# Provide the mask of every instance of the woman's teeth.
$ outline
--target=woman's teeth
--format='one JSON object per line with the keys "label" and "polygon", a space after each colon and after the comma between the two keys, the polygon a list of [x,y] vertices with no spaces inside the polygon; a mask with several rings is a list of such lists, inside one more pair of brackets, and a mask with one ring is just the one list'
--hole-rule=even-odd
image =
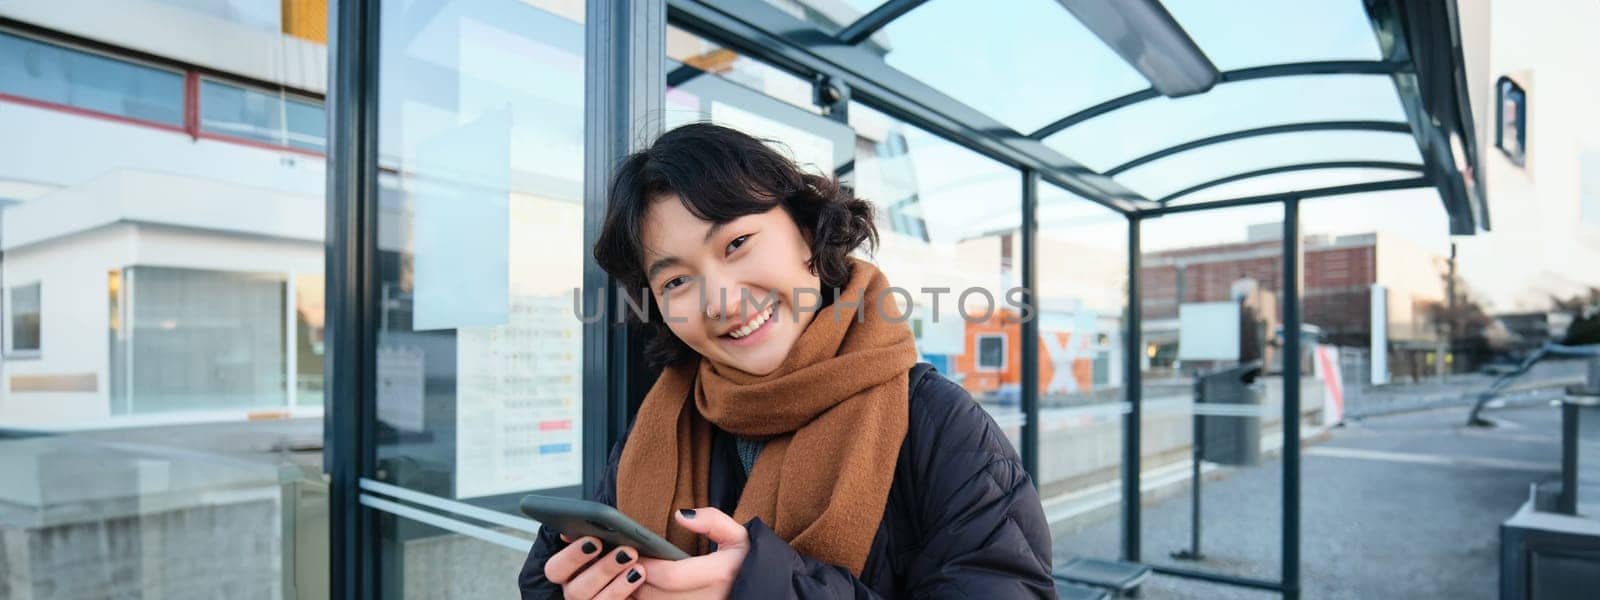
{"label": "woman's teeth", "polygon": [[728,334],[732,339],[739,339],[747,336],[758,329],[772,317],[774,307],[769,307],[755,318],[740,328]]}

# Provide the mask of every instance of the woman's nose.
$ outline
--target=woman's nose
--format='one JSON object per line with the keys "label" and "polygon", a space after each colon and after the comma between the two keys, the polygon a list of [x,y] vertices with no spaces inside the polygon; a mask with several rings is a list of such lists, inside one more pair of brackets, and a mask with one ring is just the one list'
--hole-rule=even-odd
{"label": "woman's nose", "polygon": [[707,318],[714,321],[721,320],[728,314],[729,286],[718,278],[709,275],[703,281],[702,291],[703,312]]}

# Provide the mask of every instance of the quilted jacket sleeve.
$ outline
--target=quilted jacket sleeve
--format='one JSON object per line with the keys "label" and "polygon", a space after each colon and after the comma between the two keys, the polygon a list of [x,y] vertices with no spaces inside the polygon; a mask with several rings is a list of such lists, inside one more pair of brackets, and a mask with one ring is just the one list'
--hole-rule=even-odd
{"label": "quilted jacket sleeve", "polygon": [[[1039,497],[1016,453],[992,418],[960,386],[932,375],[918,389],[908,438],[910,470],[918,504],[916,529],[922,537],[913,556],[899,558],[906,566],[900,595],[913,598],[1056,598],[1050,573],[1051,553],[1050,534]],[[842,567],[825,564],[798,553],[758,520],[750,522],[751,546],[731,596],[735,598],[874,598],[879,597]]]}

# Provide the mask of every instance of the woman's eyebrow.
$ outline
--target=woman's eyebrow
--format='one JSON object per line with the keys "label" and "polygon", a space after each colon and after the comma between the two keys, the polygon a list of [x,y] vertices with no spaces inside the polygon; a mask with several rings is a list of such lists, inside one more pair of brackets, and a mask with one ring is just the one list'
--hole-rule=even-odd
{"label": "woman's eyebrow", "polygon": [[[654,280],[657,274],[662,270],[681,263],[682,262],[678,257],[672,256],[667,256],[658,259],[652,262],[647,270],[646,277],[647,281]],[[707,230],[703,237],[703,243],[710,243],[713,237],[724,227],[725,223],[713,223]]]}
{"label": "woman's eyebrow", "polygon": [[707,230],[703,238],[703,243],[709,243],[719,230],[722,229],[725,223],[714,223]]}
{"label": "woman's eyebrow", "polygon": [[666,256],[658,259],[651,263],[647,270],[647,281],[653,281],[662,270],[681,263],[680,258],[673,256]]}

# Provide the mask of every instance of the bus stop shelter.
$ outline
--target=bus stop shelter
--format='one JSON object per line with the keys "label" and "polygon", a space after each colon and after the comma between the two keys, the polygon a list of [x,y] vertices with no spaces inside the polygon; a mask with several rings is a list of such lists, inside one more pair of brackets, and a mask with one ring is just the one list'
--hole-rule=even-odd
{"label": "bus stop shelter", "polygon": [[[1256,205],[1281,207],[1281,331],[1301,331],[1301,204],[1304,200],[1417,188],[1436,189],[1454,236],[1489,228],[1453,1],[1348,0],[1345,11],[1366,20],[1370,36],[1355,45],[1294,43],[1298,35],[1320,28],[1319,15],[1265,2],[1227,6],[1248,19],[1186,28],[1186,12],[1224,8],[1165,6],[1155,0],[1064,0],[1034,3],[1041,19],[1060,26],[1059,46],[1017,49],[991,70],[931,69],[886,61],[882,31],[921,24],[960,23],[964,11],[980,17],[986,9],[958,0],[859,2],[865,15],[844,24],[829,20],[817,1],[799,12],[756,0],[589,0],[585,6],[584,241],[590,245],[598,234],[610,165],[660,132],[666,89],[707,74],[667,59],[667,27],[680,28],[810,83],[817,114],[846,125],[852,103],[889,115],[1012,168],[1020,178],[1020,198],[971,198],[974,203],[1013,203],[1020,214],[1020,286],[1033,290],[1040,274],[1037,238],[1041,186],[1054,186],[1126,220],[1127,284],[1122,351],[1120,560],[1148,564],[1153,552],[1141,546],[1141,358],[1141,224],[1170,215]],[[374,342],[381,294],[375,283],[378,203],[377,104],[379,0],[340,0],[333,5],[334,68],[328,108],[335,126],[330,144],[328,278],[330,397],[359,400],[330,403],[328,420],[335,586],[355,597],[371,597],[380,558],[371,551],[376,521],[367,499],[376,465]],[[636,338],[602,321],[583,326],[583,458],[586,473],[596,473],[650,383]],[[1157,563],[1156,572],[1300,596],[1301,361],[1282,361],[1281,519],[1278,578],[1261,578]],[[1040,465],[1040,353],[1037,344],[1021,345],[1020,455],[1031,473]],[[956,51],[979,54],[1006,47],[1008,30],[973,17],[971,25],[943,32]],[[1226,149],[1236,170],[1156,170],[1179,159]],[[604,272],[589,259],[583,269],[584,288],[618,293]],[[1360,155],[1326,151],[1329,133],[1364,139]],[[1301,336],[1283,335],[1282,356],[1301,357]],[[1360,115],[1374,93],[1396,108]],[[1022,340],[1039,339],[1038,320],[1022,323]],[[1244,112],[1254,124],[1209,116]],[[582,490],[592,492],[599,477],[586,474]],[[936,9],[952,19],[917,21]],[[847,162],[834,167],[845,178],[853,166]]]}

